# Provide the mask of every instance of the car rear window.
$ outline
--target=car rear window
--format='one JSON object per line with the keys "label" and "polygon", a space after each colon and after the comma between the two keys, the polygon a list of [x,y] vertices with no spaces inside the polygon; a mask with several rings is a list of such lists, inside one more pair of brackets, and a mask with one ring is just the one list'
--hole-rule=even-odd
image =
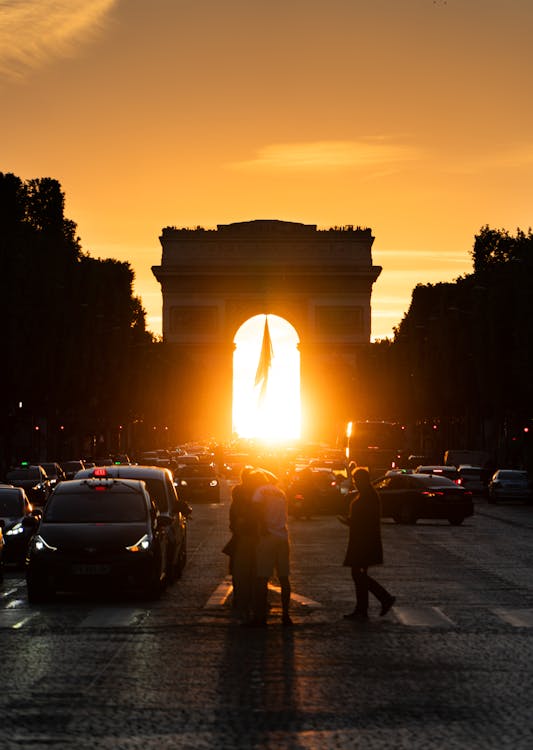
{"label": "car rear window", "polygon": [[499,471],[499,478],[514,480],[518,480],[519,481],[527,479],[527,473],[520,471]]}
{"label": "car rear window", "polygon": [[50,498],[45,510],[43,521],[49,523],[133,523],[144,522],[147,518],[147,509],[144,496],[138,492],[121,492],[105,490],[101,491],[95,490],[89,492],[67,492],[54,495]]}
{"label": "car rear window", "polygon": [[6,478],[9,480],[41,479],[41,475],[39,469],[14,469],[16,470],[9,471]]}
{"label": "car rear window", "polygon": [[167,509],[168,505],[164,481],[161,479],[144,477],[142,478],[145,483],[149,494],[159,510],[165,512]]}
{"label": "car rear window", "polygon": [[24,503],[19,492],[3,492],[0,495],[0,516],[20,516],[24,514]]}
{"label": "car rear window", "polygon": [[442,475],[427,475],[423,474],[417,475],[409,475],[409,480],[412,482],[418,483],[428,487],[450,486],[455,487],[457,486],[452,480]]}

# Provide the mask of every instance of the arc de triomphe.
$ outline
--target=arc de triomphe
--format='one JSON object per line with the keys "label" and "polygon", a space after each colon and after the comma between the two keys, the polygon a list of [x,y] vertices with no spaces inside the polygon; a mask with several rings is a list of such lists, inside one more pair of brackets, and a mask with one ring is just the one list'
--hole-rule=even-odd
{"label": "arc de triomphe", "polygon": [[304,416],[302,434],[308,439],[326,439],[351,409],[345,400],[352,380],[359,349],[370,342],[372,286],[381,272],[381,267],[373,265],[371,252],[373,240],[371,230],[349,226],[320,230],[314,225],[274,220],[256,220],[216,226],[216,230],[165,227],[160,238],[162,246],[161,265],[151,267],[161,286],[163,301],[163,342],[194,371],[189,380],[196,392],[197,410],[191,427],[200,435],[211,434],[226,440],[231,433],[232,364],[235,334],[245,321],[258,314],[274,314],[286,319],[295,329],[300,340],[302,409]]}

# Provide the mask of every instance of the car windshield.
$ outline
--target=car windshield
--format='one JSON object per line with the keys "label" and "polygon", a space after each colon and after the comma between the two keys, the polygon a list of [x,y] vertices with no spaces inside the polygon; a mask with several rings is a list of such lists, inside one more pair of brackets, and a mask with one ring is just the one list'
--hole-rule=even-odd
{"label": "car windshield", "polygon": [[24,504],[19,492],[6,492],[2,491],[0,494],[0,516],[20,516],[24,514]]}
{"label": "car windshield", "polygon": [[93,490],[85,493],[73,492],[56,494],[49,501],[42,520],[47,523],[132,523],[145,521],[147,517],[147,510],[143,495],[137,492],[116,492]]}
{"label": "car windshield", "polygon": [[41,464],[41,465],[46,472],[48,476],[57,476],[58,470],[55,464],[51,464],[45,463],[46,464]]}
{"label": "car windshield", "polygon": [[181,477],[211,477],[216,476],[216,472],[212,467],[204,465],[189,465],[178,470],[178,475]]}
{"label": "car windshield", "polygon": [[514,471],[508,470],[510,471],[500,471],[498,475],[500,479],[525,480],[527,477],[527,473],[522,471]]}
{"label": "car windshield", "polygon": [[34,479],[39,480],[41,476],[38,468],[24,468],[22,469],[17,469],[7,472],[7,480],[19,480]]}

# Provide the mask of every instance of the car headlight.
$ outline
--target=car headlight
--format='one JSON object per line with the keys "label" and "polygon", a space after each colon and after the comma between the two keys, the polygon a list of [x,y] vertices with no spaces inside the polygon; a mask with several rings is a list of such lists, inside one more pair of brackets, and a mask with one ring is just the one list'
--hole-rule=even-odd
{"label": "car headlight", "polygon": [[187,486],[187,481],[183,479],[181,480],[180,481],[180,486],[185,487]]}
{"label": "car headlight", "polygon": [[139,552],[146,551],[150,548],[151,544],[151,539],[149,535],[145,534],[134,544],[126,547],[126,550],[132,552]]}
{"label": "car headlight", "polygon": [[24,528],[21,522],[17,522],[12,528],[5,532],[6,537],[7,536],[16,536],[20,534],[24,533]]}
{"label": "car headlight", "polygon": [[51,551],[57,551],[57,547],[49,544],[46,541],[42,536],[38,534],[34,538],[32,544],[32,548],[34,552]]}
{"label": "car headlight", "polygon": [[214,479],[210,481],[210,487],[214,487],[218,486],[218,480]]}

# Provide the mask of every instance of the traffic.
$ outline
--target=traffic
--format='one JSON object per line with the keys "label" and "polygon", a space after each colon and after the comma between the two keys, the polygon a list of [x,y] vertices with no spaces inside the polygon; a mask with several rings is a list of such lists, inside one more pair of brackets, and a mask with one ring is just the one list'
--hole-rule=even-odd
{"label": "traffic", "polygon": [[[93,461],[81,459],[35,463],[23,461],[9,469],[0,488],[0,572],[6,565],[25,572],[28,601],[41,602],[73,591],[96,590],[129,591],[154,599],[182,576],[187,562],[188,524],[195,503],[220,503],[222,486],[236,484],[244,466],[259,466],[275,475],[287,498],[289,515],[296,520],[345,514],[356,491],[350,473],[357,464],[349,449],[320,445],[294,444],[285,449],[241,441],[238,445],[190,444],[142,452],[136,461],[124,453]],[[382,451],[375,446],[355,450],[359,458],[367,459],[374,488],[379,492],[382,519],[391,519],[398,524],[413,524],[422,519],[443,519],[456,527],[475,513],[475,501],[483,500],[493,503],[517,500],[528,504],[533,502],[533,484],[526,470],[501,467],[491,472],[485,466],[422,464],[412,469],[413,455],[407,456],[387,444]],[[392,435],[390,428],[381,426],[382,434]]]}

